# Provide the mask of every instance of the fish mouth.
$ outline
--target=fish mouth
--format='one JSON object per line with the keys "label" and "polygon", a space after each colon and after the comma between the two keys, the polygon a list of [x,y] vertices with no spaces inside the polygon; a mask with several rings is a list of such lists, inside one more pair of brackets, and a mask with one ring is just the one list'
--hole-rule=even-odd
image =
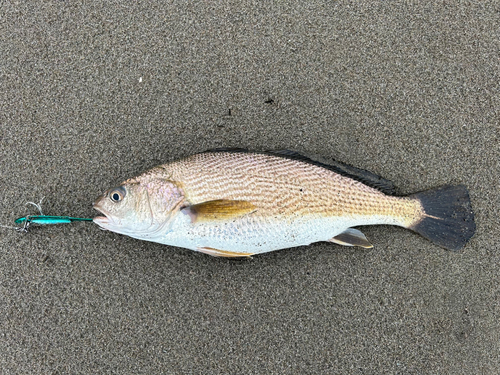
{"label": "fish mouth", "polygon": [[112,222],[111,218],[109,217],[109,213],[102,209],[95,206],[94,204],[93,208],[103,214],[105,216],[98,216],[93,218],[93,222],[100,226],[101,228],[106,229]]}
{"label": "fish mouth", "polygon": [[93,218],[93,222],[102,227],[106,226],[110,221],[108,217],[104,216],[98,216]]}

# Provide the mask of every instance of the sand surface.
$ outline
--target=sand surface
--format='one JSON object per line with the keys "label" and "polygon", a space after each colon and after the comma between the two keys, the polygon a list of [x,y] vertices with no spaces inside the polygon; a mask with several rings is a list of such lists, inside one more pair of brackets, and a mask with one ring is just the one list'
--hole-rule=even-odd
{"label": "sand surface", "polygon": [[155,165],[213,147],[241,147],[258,150],[289,149],[346,162],[389,178],[403,195],[449,183],[462,183],[469,187],[478,231],[462,253],[447,252],[408,230],[387,226],[362,228],[375,247],[367,250],[325,243],[275,252],[245,261],[218,259],[190,251],[141,241],[105,231],[90,223],[37,228],[25,235],[6,229],[0,229],[0,374],[439,374],[500,374],[500,223],[500,8],[497,1],[462,6],[454,2],[412,5],[313,1],[259,2],[249,1],[151,2],[113,1],[75,6],[74,2],[8,1],[0,5],[0,223],[13,225],[13,219],[26,213],[25,202],[44,198],[45,214],[93,217],[92,203],[104,190]]}

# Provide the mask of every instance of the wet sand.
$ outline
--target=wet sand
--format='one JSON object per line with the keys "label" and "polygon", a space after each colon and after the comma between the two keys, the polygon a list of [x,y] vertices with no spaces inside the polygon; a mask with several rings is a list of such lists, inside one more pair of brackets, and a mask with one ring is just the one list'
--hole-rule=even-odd
{"label": "wet sand", "polygon": [[153,2],[147,5],[113,2],[101,6],[30,2],[5,3],[0,9],[0,222],[12,226],[13,219],[27,213],[23,203],[44,198],[45,214],[93,217],[92,202],[105,190],[152,166],[213,147],[240,147],[258,150],[288,149],[338,160],[375,172],[393,181],[402,195],[447,184],[464,183],[469,189],[476,217],[477,233],[461,253],[451,253],[404,229],[386,226],[362,228],[375,248],[367,250],[325,243],[275,252],[244,261],[233,261],[134,239],[104,231],[90,223],[35,228],[26,235],[0,228],[0,373],[83,374],[117,373],[124,374],[322,374],[427,373],[500,374],[500,255],[498,242],[500,207],[500,66],[499,9],[497,3],[428,5],[363,4],[340,2],[199,2],[194,4]]}

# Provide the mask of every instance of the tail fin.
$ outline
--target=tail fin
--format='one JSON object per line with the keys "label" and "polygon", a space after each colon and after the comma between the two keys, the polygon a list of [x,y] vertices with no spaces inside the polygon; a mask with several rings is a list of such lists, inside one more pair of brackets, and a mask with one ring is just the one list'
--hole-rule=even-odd
{"label": "tail fin", "polygon": [[475,233],[476,226],[468,192],[465,186],[461,185],[455,186],[445,186],[411,195],[410,197],[420,200],[424,213],[421,219],[409,228],[435,243],[447,249],[455,251],[461,250],[469,240]]}

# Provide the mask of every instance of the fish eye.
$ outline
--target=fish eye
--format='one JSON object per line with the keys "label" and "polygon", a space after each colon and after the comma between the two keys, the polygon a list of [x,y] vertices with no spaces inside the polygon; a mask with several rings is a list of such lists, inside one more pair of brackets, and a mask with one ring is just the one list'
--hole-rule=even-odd
{"label": "fish eye", "polygon": [[122,187],[118,187],[113,189],[109,192],[109,195],[110,199],[114,202],[118,202],[122,201],[126,194],[126,190]]}

